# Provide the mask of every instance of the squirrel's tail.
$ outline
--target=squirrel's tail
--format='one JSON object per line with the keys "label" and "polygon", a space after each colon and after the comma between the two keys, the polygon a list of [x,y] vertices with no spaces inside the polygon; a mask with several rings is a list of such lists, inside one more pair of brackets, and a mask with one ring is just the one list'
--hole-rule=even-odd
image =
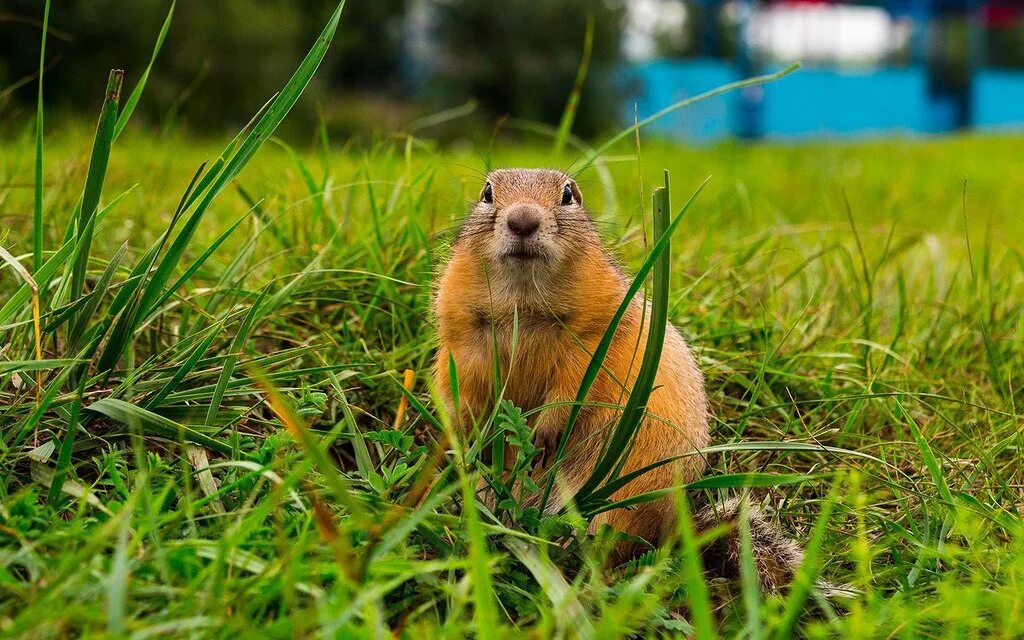
{"label": "squirrel's tail", "polygon": [[[804,553],[798,544],[788,537],[764,515],[760,508],[748,502],[745,512],[749,526],[753,560],[761,590],[766,593],[783,591],[791,585],[804,558]],[[724,524],[729,525],[726,533],[709,543],[702,551],[702,559],[706,571],[713,575],[732,580],[739,579],[742,559],[740,525],[740,520],[743,515],[742,498],[732,498],[724,502],[708,505],[694,513],[694,526],[697,531],[708,531],[717,526]]]}

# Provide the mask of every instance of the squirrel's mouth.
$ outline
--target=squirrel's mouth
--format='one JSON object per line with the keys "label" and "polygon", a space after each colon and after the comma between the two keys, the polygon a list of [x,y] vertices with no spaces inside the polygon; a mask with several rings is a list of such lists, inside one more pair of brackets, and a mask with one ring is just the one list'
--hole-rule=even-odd
{"label": "squirrel's mouth", "polygon": [[505,260],[520,262],[527,262],[542,259],[546,256],[539,248],[520,242],[513,245],[504,251],[501,257]]}

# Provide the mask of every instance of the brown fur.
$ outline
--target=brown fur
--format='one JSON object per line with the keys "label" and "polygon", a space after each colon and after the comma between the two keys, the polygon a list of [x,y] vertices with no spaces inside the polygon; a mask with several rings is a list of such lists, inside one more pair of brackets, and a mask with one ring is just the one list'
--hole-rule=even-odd
{"label": "brown fur", "polygon": [[[494,204],[479,202],[467,219],[437,288],[435,303],[440,342],[436,370],[440,390],[450,405],[449,354],[454,358],[463,410],[462,426],[487,414],[493,405],[493,326],[505,381],[504,397],[527,411],[547,404],[573,401],[591,357],[630,284],[605,251],[581,203],[579,191],[569,177],[559,171],[514,169],[495,171],[489,175]],[[647,407],[648,417],[641,428],[623,473],[704,447],[709,443],[707,405],[702,376],[682,336],[669,325],[655,387]],[[559,508],[587,478],[620,411],[595,405],[623,405],[635,380],[643,354],[647,330],[642,321],[645,301],[638,295],[630,304],[575,427],[558,478],[561,494],[549,502],[549,511]],[[675,511],[669,498],[632,509],[607,511],[594,521],[653,542],[672,530]],[[705,468],[701,456],[693,455],[645,474],[613,495],[614,500],[696,479]],[[542,257],[519,261],[502,253],[514,245],[505,227],[508,214],[525,209],[542,219],[536,239]],[[551,456],[568,418],[569,407],[548,408],[531,418],[536,442]],[[574,205],[560,206],[564,185],[570,184]],[[518,312],[518,340],[513,354],[512,329],[514,314]]]}
{"label": "brown fur", "polygon": [[[551,170],[506,169],[492,172],[479,201],[466,220],[439,281],[434,302],[440,344],[436,364],[436,381],[449,409],[453,411],[448,359],[453,357],[459,384],[461,414],[455,419],[466,430],[493,410],[495,341],[503,377],[502,396],[525,410],[573,401],[590,360],[630,284],[601,245],[575,183],[564,173]],[[623,470],[624,474],[664,459],[693,453],[709,444],[708,408],[701,374],[685,341],[670,324],[647,413]],[[617,329],[602,370],[593,385],[573,431],[556,483],[560,489],[546,507],[555,512],[579,489],[592,470],[621,411],[607,407],[623,405],[635,381],[646,344],[645,300],[640,295],[633,299]],[[762,589],[776,591],[790,584],[804,554],[752,505],[747,512],[755,565]],[[693,517],[697,531],[707,531],[719,524],[728,524],[726,533],[703,549],[704,563],[715,575],[738,578],[740,562],[739,499],[701,508]],[[608,511],[593,520],[592,528],[605,523],[618,530],[656,543],[674,530],[675,507],[670,497],[631,508]],[[611,497],[616,500],[698,479],[705,467],[701,455],[690,455],[641,475]],[[569,406],[547,407],[529,419],[536,443],[545,453],[538,476],[542,477],[558,444],[570,410]],[[635,545],[618,545],[614,557],[622,561],[639,550]],[[518,332],[513,345],[513,325],[518,320]],[[570,194],[572,202],[563,206],[562,202]]]}

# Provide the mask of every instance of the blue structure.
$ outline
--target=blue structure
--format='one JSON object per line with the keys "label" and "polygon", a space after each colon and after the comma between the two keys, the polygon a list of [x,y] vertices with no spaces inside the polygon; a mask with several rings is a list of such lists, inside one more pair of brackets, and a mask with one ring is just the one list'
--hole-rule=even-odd
{"label": "blue structure", "polygon": [[1017,71],[1008,71],[993,69],[983,69],[976,74],[973,81],[971,110],[973,117],[972,126],[982,129],[1024,130],[1024,73]]}
{"label": "blue structure", "polygon": [[[1024,131],[1024,70],[988,68],[985,58],[985,29],[980,20],[985,4],[980,0],[890,0],[882,5],[893,17],[911,20],[910,62],[903,66],[888,65],[862,69],[847,69],[836,66],[806,67],[775,83],[723,95],[672,114],[650,126],[659,134],[697,141],[712,141],[726,137],[791,139],[818,136],[866,136],[888,134],[915,135],[946,132],[965,127]],[[751,53],[744,20],[739,27],[733,59],[714,58],[717,35],[699,35],[716,27],[706,8],[720,6],[719,0],[700,0],[702,21],[698,29],[698,58],[654,61],[631,67],[627,84],[634,92],[628,98],[626,119],[631,122],[635,103],[641,117],[680,100],[736,80],[774,70],[771,65],[762,66]],[[967,60],[952,61],[935,54],[933,21],[951,13],[967,20]]]}

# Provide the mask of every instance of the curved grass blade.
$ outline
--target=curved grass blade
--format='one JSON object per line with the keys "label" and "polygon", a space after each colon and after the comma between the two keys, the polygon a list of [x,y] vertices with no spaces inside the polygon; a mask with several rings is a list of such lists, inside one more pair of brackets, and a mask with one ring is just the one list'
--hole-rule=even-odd
{"label": "curved grass blade", "polygon": [[794,63],[777,72],[759,76],[727,84],[686,99],[681,100],[657,112],[622,130],[597,148],[587,153],[570,172],[577,173],[588,167],[603,153],[620,141],[633,133],[637,129],[642,128],[677,110],[731,91],[747,87],[776,81],[797,70],[802,65]]}
{"label": "curved grass blade", "polygon": [[101,414],[130,427],[137,427],[144,431],[165,439],[177,442],[183,439],[229,457],[234,453],[228,444],[209,437],[197,431],[123,400],[112,398],[104,398],[86,407],[90,411]]}
{"label": "curved grass blade", "polygon": [[631,481],[656,468],[676,461],[697,455],[706,455],[736,451],[802,451],[821,452],[830,454],[863,458],[882,465],[888,465],[882,460],[869,454],[853,450],[810,443],[793,443],[769,441],[760,442],[742,442],[711,446],[680,455],[661,460],[636,470],[607,483],[591,495],[591,499],[606,499]]}
{"label": "curved grass blade", "polygon": [[[653,390],[662,352],[668,317],[668,304],[670,269],[670,235],[668,235],[663,251],[655,264],[653,294],[647,340],[641,365],[628,399],[603,455],[596,464],[590,476],[577,493],[576,499],[581,502],[607,478],[614,480],[630,449],[630,444],[643,421],[647,403]],[[665,170],[665,186],[654,191],[654,231],[660,237],[667,234],[669,224],[670,198],[669,175]]]}
{"label": "curved grass blade", "polygon": [[660,499],[677,490],[732,489],[774,487],[802,483],[810,480],[814,477],[802,474],[775,474],[759,472],[744,472],[746,473],[722,474],[701,479],[694,482],[668,488],[641,493],[621,500],[609,502],[591,497],[588,502],[580,503],[580,512],[588,518],[610,510],[638,505]]}
{"label": "curved grass blade", "polygon": [[707,184],[709,179],[705,179],[668,226],[652,249],[650,254],[636,274],[628,290],[595,351],[581,381],[580,387],[556,449],[555,457],[540,504],[542,513],[546,507],[554,483],[555,473],[564,457],[564,451],[591,387],[600,371],[619,323],[636,295],[642,287],[646,277],[668,245],[668,240],[681,221],[684,215]]}

